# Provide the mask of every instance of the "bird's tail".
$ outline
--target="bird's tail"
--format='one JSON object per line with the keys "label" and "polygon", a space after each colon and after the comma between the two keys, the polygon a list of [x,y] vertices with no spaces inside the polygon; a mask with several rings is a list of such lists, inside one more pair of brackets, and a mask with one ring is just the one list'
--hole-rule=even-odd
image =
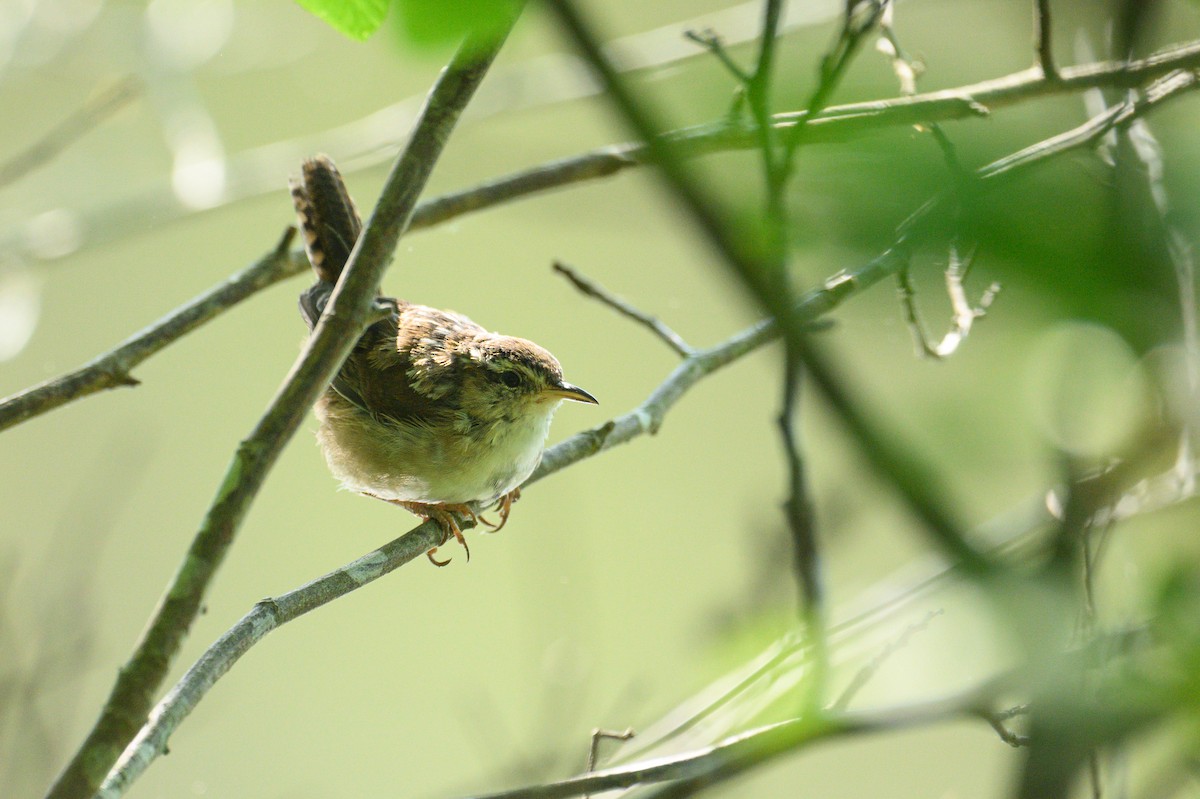
{"label": "bird's tail", "polygon": [[290,181],[291,193],[309,259],[319,281],[300,296],[300,309],[311,330],[318,320],[362,230],[361,218],[334,163],[326,155],[318,155],[303,162],[301,177]]}

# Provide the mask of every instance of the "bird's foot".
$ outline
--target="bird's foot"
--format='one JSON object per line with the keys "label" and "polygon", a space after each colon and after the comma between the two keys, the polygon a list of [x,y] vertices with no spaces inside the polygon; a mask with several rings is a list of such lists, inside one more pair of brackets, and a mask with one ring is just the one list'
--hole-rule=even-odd
{"label": "bird's foot", "polygon": [[500,497],[494,507],[499,512],[500,520],[498,524],[494,523],[487,519],[481,516],[476,517],[479,521],[490,528],[491,532],[498,532],[506,523],[509,517],[512,505],[521,497],[521,489],[518,487]]}
{"label": "bird's foot", "polygon": [[445,544],[451,536],[463,547],[469,563],[470,557],[469,547],[455,515],[459,514],[468,518],[477,524],[481,522],[479,515],[467,504],[459,503],[426,503],[388,499],[384,501],[402,507],[425,520],[433,520],[442,528],[443,536],[438,545],[428,550],[426,554],[432,564],[444,568],[451,560],[438,560],[434,555],[439,547]]}
{"label": "bird's foot", "polygon": [[434,565],[441,567],[448,565],[450,559],[438,560],[434,555],[439,547],[445,544],[452,535],[463,548],[469,563],[470,557],[469,547],[463,534],[456,515],[468,518],[474,523],[486,526],[493,532],[500,530],[507,522],[513,505],[522,495],[519,487],[500,497],[493,507],[499,512],[500,522],[496,523],[478,513],[467,503],[427,503],[389,499],[366,492],[361,492],[366,496],[370,496],[401,507],[423,519],[436,521],[443,530],[443,536],[439,544],[428,551],[427,556]]}

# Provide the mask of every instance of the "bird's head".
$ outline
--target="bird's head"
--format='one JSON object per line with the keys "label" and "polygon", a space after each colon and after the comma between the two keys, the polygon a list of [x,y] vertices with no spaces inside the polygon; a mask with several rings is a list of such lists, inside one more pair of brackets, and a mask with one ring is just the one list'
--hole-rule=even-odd
{"label": "bird's head", "polygon": [[520,414],[550,414],[563,399],[595,404],[598,402],[590,393],[563,380],[562,368],[553,355],[533,342],[515,337],[490,334],[478,337],[466,347],[467,365],[463,372],[461,407],[472,410],[477,417],[512,418]]}

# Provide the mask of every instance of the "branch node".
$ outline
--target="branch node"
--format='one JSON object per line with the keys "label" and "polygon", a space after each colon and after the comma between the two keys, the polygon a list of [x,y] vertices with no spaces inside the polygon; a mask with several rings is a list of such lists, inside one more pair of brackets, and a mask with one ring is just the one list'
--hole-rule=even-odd
{"label": "branch node", "polygon": [[606,739],[620,741],[628,741],[636,736],[635,730],[630,727],[622,731],[616,731],[599,728],[593,728],[591,735],[591,742],[586,770],[588,774],[594,771],[598,760],[598,752],[600,741]]}
{"label": "branch node", "polygon": [[1016,733],[1008,729],[998,717],[989,713],[983,713],[983,718],[987,721],[1003,742],[1013,748],[1021,748],[1029,745],[1030,741],[1029,736]]}
{"label": "branch node", "polygon": [[711,53],[730,73],[743,87],[751,82],[751,75],[739,66],[727,52],[719,35],[713,29],[706,29],[702,31],[688,30],[684,32],[685,38],[699,45]]}

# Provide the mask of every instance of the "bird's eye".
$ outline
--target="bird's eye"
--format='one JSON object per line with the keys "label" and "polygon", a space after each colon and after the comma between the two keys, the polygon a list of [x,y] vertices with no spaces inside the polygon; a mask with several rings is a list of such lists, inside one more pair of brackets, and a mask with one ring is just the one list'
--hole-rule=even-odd
{"label": "bird's eye", "polygon": [[521,382],[519,375],[515,372],[511,371],[507,371],[501,374],[501,381],[509,388],[517,388]]}

